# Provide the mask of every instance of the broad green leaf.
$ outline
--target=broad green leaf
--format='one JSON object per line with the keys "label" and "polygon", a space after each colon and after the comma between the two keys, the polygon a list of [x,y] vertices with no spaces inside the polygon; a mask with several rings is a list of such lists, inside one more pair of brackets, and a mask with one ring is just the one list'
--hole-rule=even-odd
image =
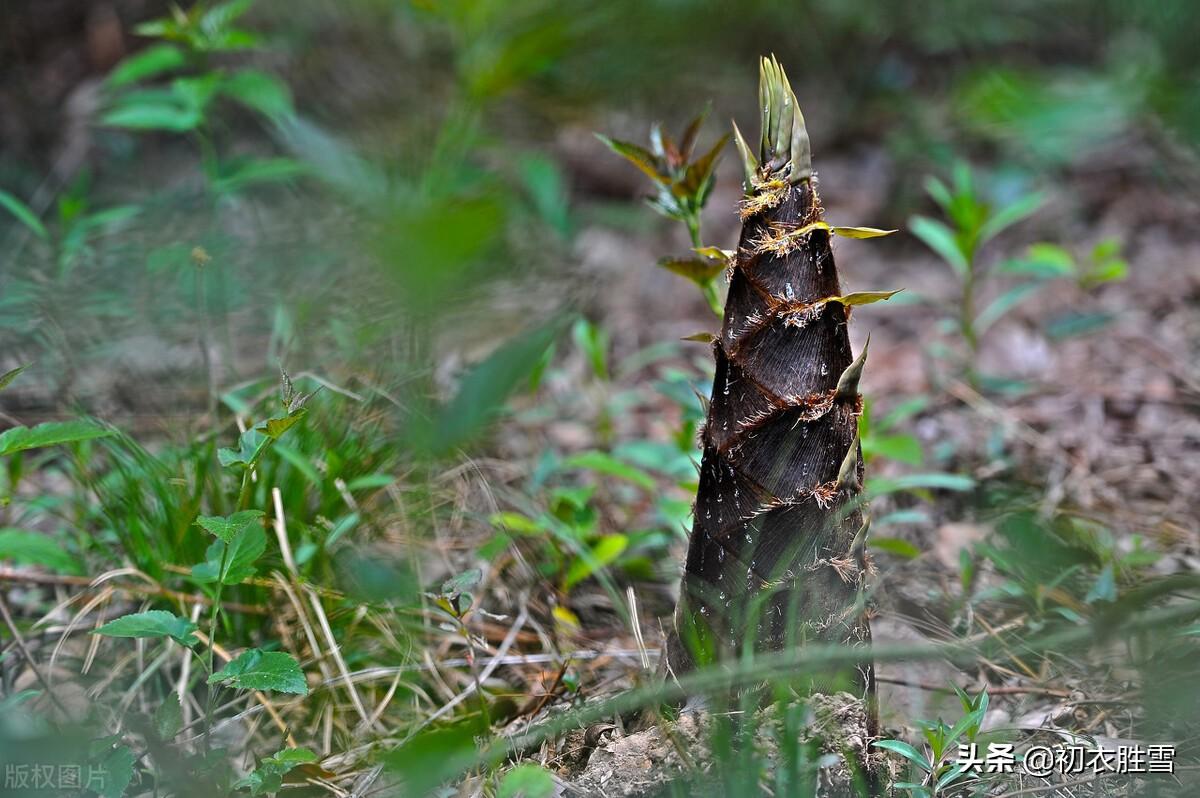
{"label": "broad green leaf", "polygon": [[224,684],[237,689],[258,690],[267,690],[307,696],[308,686],[298,662],[289,654],[282,652],[268,652],[257,649],[248,649],[208,679],[208,684]]}
{"label": "broad green leaf", "polygon": [[869,547],[876,550],[886,552],[907,559],[915,559],[921,555],[920,549],[910,542],[899,538],[891,537],[872,536],[869,540]]}
{"label": "broad green leaf", "polygon": [[219,86],[220,92],[272,119],[289,115],[293,112],[292,96],[289,87],[278,78],[268,73],[252,69],[242,69],[227,78]]}
{"label": "broad green leaf", "polygon": [[881,457],[913,465],[919,465],[923,460],[923,453],[921,445],[915,436],[905,434],[887,435],[872,434],[861,440],[864,457]]}
{"label": "broad green leaf", "polygon": [[974,324],[977,334],[981,334],[988,329],[997,321],[1023,301],[1037,293],[1043,286],[1037,282],[1026,282],[1013,287],[991,302],[976,318]]}
{"label": "broad green leaf", "polygon": [[306,408],[300,408],[284,416],[270,419],[258,427],[262,431],[266,433],[267,437],[276,440],[298,423],[307,413]]}
{"label": "broad green leaf", "polygon": [[924,755],[919,752],[909,744],[899,740],[884,740],[870,743],[876,747],[892,751],[911,761],[926,772],[932,771],[931,765]]}
{"label": "broad green leaf", "polygon": [[890,430],[903,421],[924,410],[930,403],[930,396],[915,396],[901,402],[892,409],[877,422],[877,427],[881,430]]}
{"label": "broad green leaf", "polygon": [[581,317],[575,323],[572,328],[572,337],[577,346],[585,353],[592,368],[593,375],[602,380],[607,380],[609,376],[608,355],[610,340],[606,330],[599,325]]}
{"label": "broad green leaf", "polygon": [[259,520],[265,515],[262,511],[254,510],[244,510],[227,517],[215,516],[199,516],[195,523],[226,543],[232,542],[235,536],[243,530],[252,525],[260,523]]}
{"label": "broad green leaf", "polygon": [[614,458],[606,453],[598,451],[589,451],[574,455],[566,459],[562,465],[566,468],[577,468],[627,480],[647,490],[653,490],[656,484],[653,478],[642,470]]}
{"label": "broad green leaf", "polygon": [[1109,562],[1103,568],[1085,598],[1086,603],[1091,604],[1098,601],[1111,602],[1115,601],[1117,597],[1117,592],[1113,565]]}
{"label": "broad green leaf", "polygon": [[222,77],[216,71],[199,75],[179,77],[170,82],[170,95],[173,100],[186,108],[194,111],[203,117],[205,110],[217,95],[221,85]]}
{"label": "broad green leaf", "polygon": [[726,266],[722,261],[709,259],[664,257],[657,262],[658,266],[690,280],[700,285],[705,285],[724,272]]}
{"label": "broad green leaf", "polygon": [[253,5],[254,0],[228,0],[227,2],[215,4],[203,12],[198,24],[201,31],[210,36],[218,34],[226,30],[231,24],[249,11]]}
{"label": "broad green leaf", "polygon": [[977,727],[982,719],[982,713],[977,711],[973,711],[968,713],[958,720],[945,736],[943,742],[944,748],[948,749],[953,746],[959,737],[970,729]]}
{"label": "broad green leaf", "polygon": [[[266,536],[261,526],[255,524],[243,527],[235,533],[229,544],[222,540],[216,540],[207,549],[205,562],[194,565],[191,570],[193,578],[202,583],[209,583],[219,581],[226,585],[238,584],[253,576],[256,571],[253,565],[266,549]],[[221,566],[223,556],[225,561],[223,571]]]}
{"label": "broad green leaf", "polygon": [[160,740],[166,742],[172,741],[182,728],[183,724],[182,711],[178,694],[173,691],[168,693],[154,713],[154,724],[155,730]]}
{"label": "broad green leaf", "polygon": [[953,198],[947,186],[939,179],[931,176],[927,178],[924,185],[928,194],[947,212],[949,212],[953,203]]}
{"label": "broad green leaf", "polygon": [[100,118],[100,123],[107,126],[137,130],[164,130],[174,132],[187,132],[197,128],[202,121],[202,116],[196,108],[182,106],[169,102],[141,102],[134,104],[121,105],[103,114]]}
{"label": "broad green leaf", "polygon": [[720,158],[723,149],[730,139],[730,134],[724,134],[703,156],[687,167],[682,183],[685,193],[690,196],[698,193],[711,178]]}
{"label": "broad green leaf", "polygon": [[256,427],[251,427],[241,434],[236,448],[225,447],[218,450],[218,459],[221,465],[226,467],[237,466],[248,467],[255,464],[265,450],[270,438]]}
{"label": "broad green leaf", "polygon": [[952,767],[942,776],[938,780],[935,785],[936,789],[940,791],[956,780],[966,771],[967,765],[963,764],[957,764]]}
{"label": "broad green leaf", "polygon": [[130,748],[124,745],[119,745],[110,751],[97,763],[92,767],[105,774],[97,792],[101,798],[122,798],[128,786],[132,781],[136,757]]}
{"label": "broad green leaf", "polygon": [[347,490],[353,492],[364,490],[383,488],[395,483],[397,479],[394,475],[382,473],[375,473],[361,476],[347,481],[346,486]]}
{"label": "broad green leaf", "polygon": [[6,388],[29,366],[23,365],[9,371],[0,376],[0,390],[4,390]]}
{"label": "broad green leaf", "polygon": [[669,183],[670,177],[660,172],[656,158],[648,151],[636,145],[613,139],[597,133],[596,137],[613,151],[626,159],[654,181],[661,184]]}
{"label": "broad green leaf", "polygon": [[9,211],[14,217],[42,239],[46,239],[48,235],[46,230],[42,223],[28,206],[13,195],[0,189],[0,206]]}
{"label": "broad green leaf", "polygon": [[182,50],[172,44],[162,43],[147,48],[139,53],[124,60],[114,68],[107,78],[107,84],[111,87],[119,87],[183,67],[186,63],[186,57]]}
{"label": "broad green leaf", "polygon": [[452,779],[457,779],[471,768],[476,767],[478,760],[476,736],[484,733],[479,724],[468,721],[424,731],[416,735],[397,748],[381,755],[384,761],[402,784],[395,794],[402,796],[427,796],[442,783]]}
{"label": "broad green leaf", "polygon": [[602,568],[612,563],[624,552],[628,545],[628,537],[622,534],[613,534],[604,536],[591,546],[586,555],[582,554],[571,563],[564,578],[563,585],[564,591],[568,591],[576,584],[592,575]]}
{"label": "broad green leaf", "polygon": [[961,277],[966,275],[969,265],[964,254],[960,249],[952,231],[942,223],[924,216],[913,216],[909,222],[910,231],[938,254]]}
{"label": "broad green leaf", "polygon": [[555,781],[549,772],[540,766],[531,764],[523,764],[515,767],[506,773],[500,783],[497,793],[497,798],[549,798],[554,795],[556,787]]}
{"label": "broad green leaf", "polygon": [[152,610],[123,616],[107,623],[95,630],[95,634],[112,637],[129,638],[153,638],[170,637],[185,646],[190,646],[199,641],[193,633],[197,630],[196,624],[187,619],[162,610]]}
{"label": "broad green leaf", "polygon": [[437,454],[445,454],[464,444],[477,435],[500,413],[508,397],[539,363],[547,348],[551,346],[562,330],[566,319],[556,318],[541,326],[516,336],[503,344],[482,362],[469,371],[462,380],[454,398],[440,410],[432,431],[432,451]]}
{"label": "broad green leaf", "polygon": [[882,291],[854,292],[847,295],[830,297],[824,300],[826,302],[833,302],[841,304],[845,306],[857,306],[866,305],[887,300],[899,293],[904,289],[898,289],[891,291]]}
{"label": "broad green leaf", "polygon": [[282,749],[273,756],[261,760],[256,768],[249,774],[234,784],[235,788],[250,789],[251,795],[274,794],[282,788],[283,778],[288,772],[301,765],[316,762],[318,758],[311,750],[300,748]]}
{"label": "broad green leaf", "polygon": [[447,595],[451,595],[461,593],[472,589],[481,583],[483,575],[482,570],[478,568],[472,568],[445,581],[441,587],[442,594]]}
{"label": "broad green leaf", "polygon": [[900,510],[887,514],[873,522],[873,527],[880,527],[891,524],[900,523],[929,524],[930,520],[927,514],[917,510]]}
{"label": "broad green leaf", "polygon": [[1077,267],[1075,260],[1069,251],[1057,245],[1043,242],[1031,245],[1027,250],[1024,258],[1007,261],[1001,264],[1000,270],[1008,273],[1029,274],[1041,277],[1066,277],[1075,274]]}
{"label": "broad green leaf", "polygon": [[83,569],[79,561],[63,547],[62,542],[48,534],[14,529],[0,529],[0,560],[10,560],[23,564],[41,565],[55,572],[78,575],[83,573]]}
{"label": "broad green leaf", "polygon": [[1047,320],[1044,329],[1047,336],[1053,340],[1059,340],[1071,337],[1089,334],[1105,327],[1112,323],[1117,318],[1115,314],[1104,312],[1068,312]]}
{"label": "broad green leaf", "polygon": [[306,165],[290,158],[279,157],[275,158],[254,158],[225,164],[221,174],[214,182],[214,189],[219,193],[234,193],[250,186],[288,181],[306,174],[310,171]]}
{"label": "broad green leaf", "polygon": [[867,480],[867,490],[871,495],[878,496],[903,490],[940,489],[958,491],[969,491],[976,485],[973,479],[965,475],[942,473],[920,473],[891,478],[876,477]]}
{"label": "broad green leaf", "polygon": [[1114,258],[1099,262],[1088,269],[1083,276],[1083,282],[1086,287],[1093,287],[1109,282],[1117,282],[1126,279],[1129,273],[1129,265],[1124,259]]}
{"label": "broad green leaf", "polygon": [[88,440],[110,436],[114,431],[86,418],[63,422],[46,422],[33,427],[14,427],[0,434],[0,456],[10,455],[20,451]]}
{"label": "broad green leaf", "polygon": [[537,154],[528,154],[521,158],[518,165],[520,176],[530,198],[532,204],[541,218],[564,239],[569,237],[572,225],[570,213],[570,197],[562,169],[553,159]]}
{"label": "broad green leaf", "polygon": [[495,527],[522,535],[534,536],[542,534],[543,528],[537,522],[522,514],[514,512],[502,512],[491,515],[488,521]]}
{"label": "broad green leaf", "polygon": [[1041,206],[1045,199],[1045,195],[1041,193],[1033,193],[1018,199],[1002,208],[990,217],[981,227],[979,233],[980,244],[986,242],[1007,228],[1036,212]]}
{"label": "broad green leaf", "polygon": [[834,226],[830,229],[834,234],[842,237],[854,239],[866,239],[890,235],[898,231],[893,229],[881,229],[866,227],[840,226]]}

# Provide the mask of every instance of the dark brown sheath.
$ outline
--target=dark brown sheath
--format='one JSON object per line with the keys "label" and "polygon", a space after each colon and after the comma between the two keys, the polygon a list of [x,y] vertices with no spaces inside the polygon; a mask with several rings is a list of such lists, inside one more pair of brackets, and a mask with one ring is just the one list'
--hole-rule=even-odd
{"label": "dark brown sheath", "polygon": [[[807,134],[795,97],[776,61],[763,59],[760,91],[764,130],[757,160],[734,127],[746,171],[747,195],[742,204],[743,230],[732,264],[722,332],[715,342],[716,372],[702,443],[704,448],[690,542],[676,622],[677,637],[669,647],[667,668],[680,672],[709,659],[728,660],[745,652],[781,650],[808,641],[857,645],[869,643],[870,633],[862,595],[869,566],[864,556],[865,527],[858,496],[863,474],[856,426],[863,402],[857,388],[866,352],[853,358],[847,332],[850,308],[839,300],[841,291],[811,167]],[[872,668],[864,664],[838,687],[864,694],[873,688]]]}

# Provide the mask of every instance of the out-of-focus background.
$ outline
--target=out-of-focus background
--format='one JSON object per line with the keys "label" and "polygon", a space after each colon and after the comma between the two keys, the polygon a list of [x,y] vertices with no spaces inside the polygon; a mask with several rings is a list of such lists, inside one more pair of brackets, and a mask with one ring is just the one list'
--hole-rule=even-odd
{"label": "out-of-focus background", "polygon": [[[251,609],[225,630],[233,647],[274,639],[328,685],[343,671],[412,667],[361,677],[360,695],[316,691],[288,720],[322,761],[308,776],[348,787],[375,762],[354,741],[401,742],[445,720],[489,711],[460,690],[486,692],[493,722],[532,724],[555,708],[639,683],[674,601],[695,479],[695,432],[712,377],[710,349],[686,338],[718,327],[702,287],[658,262],[692,255],[687,227],[647,206],[656,184],[593,134],[652,149],[652,125],[675,139],[699,112],[697,156],[738,124],[751,140],[758,135],[757,58],[774,53],[787,71],[805,114],[827,220],[898,231],[886,238],[834,242],[845,290],[904,290],[889,300],[856,309],[849,333],[857,352],[871,334],[863,440],[872,485],[880,644],[1005,639],[1004,655],[963,668],[935,658],[880,666],[885,727],[910,739],[921,721],[963,712],[949,685],[995,692],[983,726],[1018,742],[1049,734],[1176,743],[1194,756],[1196,690],[1175,666],[1194,653],[1195,626],[1112,647],[1020,655],[1020,640],[1045,632],[1113,628],[1135,613],[1194,604],[1200,467],[1200,11],[1193,2],[616,2],[301,0],[171,5],[147,0],[14,0],[0,15],[0,374],[26,366],[0,396],[0,427],[96,416],[120,435],[6,456],[0,524],[0,580],[43,668],[58,669],[68,711],[90,693],[153,704],[154,681],[119,672],[97,687],[89,642],[76,632],[147,600],[190,614],[188,570],[208,545],[191,521],[241,508],[238,477],[215,452],[272,412],[281,368],[312,398],[305,420],[260,464],[249,505],[286,518],[292,552],[269,548],[269,567],[327,594],[333,630],[350,663],[331,663],[317,639],[282,632]],[[698,243],[729,250],[737,244],[741,168],[728,143],[699,220]],[[268,582],[231,591],[240,603],[299,621],[311,610]],[[436,586],[466,572],[479,611],[437,618]],[[154,590],[93,597],[91,577],[133,567]],[[279,730],[229,722],[230,749],[265,754]],[[5,694],[36,684],[15,653],[2,661]],[[543,657],[496,665],[483,681],[468,660],[519,653]],[[571,752],[539,763],[562,780]],[[635,636],[625,592],[641,596]],[[128,789],[152,783],[144,761]]]}

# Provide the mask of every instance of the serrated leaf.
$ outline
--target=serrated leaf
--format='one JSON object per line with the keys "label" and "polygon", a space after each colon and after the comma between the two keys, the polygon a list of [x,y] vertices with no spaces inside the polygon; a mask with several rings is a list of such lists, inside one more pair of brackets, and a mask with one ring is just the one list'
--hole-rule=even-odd
{"label": "serrated leaf", "polygon": [[9,386],[29,365],[22,365],[5,373],[0,376],[0,390],[3,390]]}
{"label": "serrated leaf", "polygon": [[195,523],[226,543],[231,542],[237,534],[251,525],[257,523],[265,515],[262,511],[254,510],[244,510],[227,517],[217,516],[199,516]]}
{"label": "serrated leaf", "polygon": [[897,232],[897,230],[891,229],[880,229],[867,227],[847,226],[833,226],[831,229],[832,233],[841,237],[856,239],[866,239],[886,236]]}
{"label": "serrated leaf", "polygon": [[46,422],[33,427],[14,427],[0,434],[0,456],[10,455],[20,451],[88,440],[110,436],[114,431],[86,418],[63,422]]}
{"label": "serrated leaf", "polygon": [[833,302],[841,304],[845,306],[860,306],[888,300],[893,296],[901,292],[903,288],[891,291],[879,291],[855,292],[842,296],[836,296],[827,298],[824,302]]}
{"label": "serrated leaf", "polygon": [[596,137],[614,152],[627,160],[657,183],[668,184],[670,177],[660,173],[656,157],[645,149],[634,144],[613,139],[597,133]]}
{"label": "serrated leaf", "polygon": [[726,267],[723,262],[714,260],[698,258],[685,258],[665,257],[656,262],[658,266],[690,280],[700,285],[706,284],[722,273]]}
{"label": "serrated leaf", "polygon": [[106,82],[111,87],[119,87],[183,67],[186,63],[186,57],[182,50],[171,44],[162,43],[150,47],[118,64],[109,75]]}
{"label": "serrated leaf", "polygon": [[515,767],[505,774],[500,783],[497,793],[497,798],[549,798],[554,795],[556,786],[554,779],[548,771],[538,765],[524,764]]}
{"label": "serrated leaf", "polygon": [[8,192],[0,190],[0,206],[7,210],[18,220],[38,236],[44,240],[48,237],[47,231],[42,223],[29,207],[23,202]]}
{"label": "serrated leaf", "polygon": [[123,745],[119,745],[108,753],[98,764],[95,769],[104,774],[97,793],[102,798],[121,798],[124,794],[133,777],[134,764],[136,758],[131,749]]}
{"label": "serrated leaf", "polygon": [[208,684],[224,684],[238,689],[275,691],[307,696],[308,686],[299,664],[291,655],[281,652],[266,652],[259,649],[248,649],[208,679]]}
{"label": "serrated leaf", "polygon": [[178,694],[172,691],[163,700],[154,713],[154,726],[159,739],[164,742],[171,742],[183,727],[183,716]]}
{"label": "serrated leaf", "polygon": [[[229,544],[222,540],[215,540],[206,551],[206,561],[193,566],[191,571],[193,578],[202,583],[209,583],[219,581],[226,585],[238,584],[253,576],[257,570],[252,565],[266,551],[266,536],[261,526],[251,525],[242,528],[236,533]],[[228,555],[224,554],[228,544]],[[224,569],[221,568],[224,556]]]}
{"label": "serrated leaf", "polygon": [[960,249],[952,231],[942,223],[923,216],[915,216],[910,219],[909,226],[911,232],[939,255],[960,277],[966,275],[969,265],[965,256]]}
{"label": "serrated leaf", "polygon": [[193,634],[197,628],[196,624],[187,619],[162,610],[152,610],[123,616],[107,623],[95,630],[94,634],[111,637],[130,638],[154,638],[169,637],[186,646],[194,645],[198,640]]}
{"label": "serrated leaf", "polygon": [[298,766],[318,761],[316,754],[304,748],[290,748],[281,750],[274,755],[263,759],[253,771],[235,784],[235,788],[250,790],[252,795],[258,795],[278,792],[282,786],[284,776]]}
{"label": "serrated leaf", "polygon": [[84,572],[80,562],[64,548],[61,542],[48,534],[14,529],[0,529],[0,560],[12,560],[18,563],[40,565],[58,573],[73,574],[77,575]]}

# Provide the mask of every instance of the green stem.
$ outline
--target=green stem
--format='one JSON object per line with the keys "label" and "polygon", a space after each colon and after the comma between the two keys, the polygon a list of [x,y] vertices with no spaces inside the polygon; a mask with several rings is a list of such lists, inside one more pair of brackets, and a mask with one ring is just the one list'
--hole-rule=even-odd
{"label": "green stem", "polygon": [[243,473],[237,503],[235,510],[239,512],[246,509],[249,502],[250,494],[252,472],[254,465],[248,464]]}
{"label": "green stem", "polygon": [[[223,547],[220,565],[217,574],[217,580],[209,623],[208,636],[208,652],[207,665],[209,678],[215,673],[215,637],[220,608],[221,597],[224,584],[223,579],[228,557],[229,546],[226,542]],[[212,719],[217,685],[210,683],[206,699],[205,724],[205,754],[209,751],[212,726]]]}
{"label": "green stem", "polygon": [[974,261],[970,260],[964,278],[959,322],[960,330],[968,349],[968,361],[966,365],[965,374],[969,385],[973,388],[978,388],[977,374],[975,368],[975,362],[978,352],[978,336],[974,326],[974,311],[975,299],[974,294],[976,278]]}
{"label": "green stem", "polygon": [[693,248],[698,248],[702,247],[700,232],[700,219],[698,214],[690,214],[685,219],[685,223],[688,229]]}

